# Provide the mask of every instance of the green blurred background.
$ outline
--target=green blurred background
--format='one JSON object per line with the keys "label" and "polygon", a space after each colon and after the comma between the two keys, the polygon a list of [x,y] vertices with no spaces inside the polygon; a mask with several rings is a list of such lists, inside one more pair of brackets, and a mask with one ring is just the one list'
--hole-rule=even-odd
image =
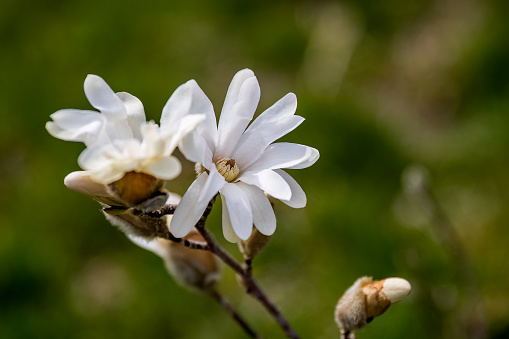
{"label": "green blurred background", "polygon": [[[115,91],[128,91],[143,100],[148,118],[158,122],[162,108],[176,86],[195,78],[219,111],[232,75],[242,68],[251,68],[259,78],[262,92],[259,113],[290,91],[298,94],[298,113],[307,121],[283,140],[314,146],[321,151],[321,158],[311,169],[290,171],[308,194],[308,206],[298,211],[277,203],[278,228],[269,247],[255,260],[254,274],[303,338],[339,338],[333,318],[334,306],[344,290],[363,274],[379,279],[398,275],[412,282],[413,293],[357,334],[358,338],[509,338],[509,210],[507,206],[509,187],[509,132],[509,1],[444,0],[270,1],[205,0],[124,2],[96,1],[3,0],[0,4],[0,207],[0,338],[244,338],[244,332],[210,299],[183,290],[167,275],[159,258],[137,247],[106,222],[95,202],[67,189],[62,182],[67,173],[79,169],[76,160],[84,145],[53,139],[43,128],[51,113],[61,108],[91,108],[83,92],[83,81],[88,73],[101,75]],[[224,269],[221,290],[265,338],[283,338],[283,333],[259,305],[241,292],[230,269]],[[402,185],[402,175],[409,167],[427,169],[437,205],[430,204],[419,194],[403,194],[403,187],[414,184],[413,176]],[[184,161],[184,174],[169,188],[182,194],[193,179],[192,164]],[[208,225],[220,240],[220,207],[216,205]],[[432,210],[440,206],[450,223]],[[235,245],[225,243],[227,249],[239,256]]]}

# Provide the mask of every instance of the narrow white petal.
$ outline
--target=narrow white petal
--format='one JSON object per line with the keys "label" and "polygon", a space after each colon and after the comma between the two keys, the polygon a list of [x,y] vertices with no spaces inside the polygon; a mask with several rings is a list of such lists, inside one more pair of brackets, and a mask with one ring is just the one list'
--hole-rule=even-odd
{"label": "narrow white petal", "polygon": [[240,239],[236,234],[231,223],[229,212],[225,200],[226,202],[225,198],[221,193],[222,207],[222,224],[223,234],[226,240],[233,243],[236,243],[240,241]]}
{"label": "narrow white petal", "polygon": [[289,167],[286,168],[290,169],[301,169],[306,168],[311,166],[319,159],[320,155],[318,150],[314,148],[310,147],[308,148],[311,149],[311,153],[310,153],[308,158],[304,161],[296,165]]}
{"label": "narrow white petal", "polygon": [[262,190],[255,186],[249,185],[238,181],[237,186],[242,189],[249,199],[253,215],[253,221],[256,228],[263,234],[269,236],[273,234],[276,228],[276,218],[272,207],[268,199],[265,195]]}
{"label": "narrow white petal", "polygon": [[248,184],[255,185],[268,194],[277,199],[284,200],[290,200],[291,198],[292,192],[288,183],[278,174],[272,170],[264,170],[257,173],[250,173],[241,175],[239,180]]}
{"label": "narrow white petal", "polygon": [[[124,176],[127,171],[119,170],[113,166],[109,166],[102,169],[94,169],[90,170],[91,175],[91,179],[99,183],[107,185],[119,180]],[[130,169],[134,171],[134,168]]]}
{"label": "narrow white petal", "polygon": [[278,143],[268,146],[259,159],[252,165],[244,169],[245,173],[256,172],[267,169],[292,168],[301,164],[310,162],[310,158],[316,161],[315,156],[315,149],[304,145],[289,143]]}
{"label": "narrow white petal", "polygon": [[245,139],[249,138],[250,134],[257,129],[261,128],[262,130],[280,121],[293,116],[296,110],[297,106],[297,101],[296,97],[294,93],[289,93],[282,98],[273,105],[258,116],[251,124],[242,137],[241,142]]}
{"label": "narrow white petal", "polygon": [[114,143],[116,144],[111,143],[107,144],[100,144],[88,147],[82,152],[78,158],[78,162],[81,167],[86,170],[90,170],[104,167],[113,162],[117,162],[117,165],[120,165],[119,160],[131,160],[126,158],[125,153],[127,153],[131,150],[137,150],[140,146],[139,141],[132,139],[126,140],[119,140]]}
{"label": "narrow white petal", "polygon": [[208,203],[208,201],[204,204],[198,204],[198,199],[208,178],[208,174],[204,172],[193,182],[184,195],[177,208],[170,223],[170,232],[176,237],[184,237],[189,233],[199,220],[203,213]]}
{"label": "narrow white petal", "polygon": [[221,188],[221,193],[225,200],[222,201],[227,205],[230,218],[231,224],[236,235],[243,240],[247,240],[250,236],[252,232],[253,218],[250,202],[248,197],[243,190],[239,188],[236,184],[228,183]]}
{"label": "narrow white petal", "polygon": [[[244,80],[238,91],[234,91],[237,96],[235,104],[228,109],[223,108],[218,127],[218,137],[216,153],[214,154],[225,157],[229,157],[235,149],[240,138],[253,116],[259,101],[260,95],[260,88],[257,80],[254,76]],[[227,96],[228,105],[233,101],[233,97],[230,97],[230,90]]]}
{"label": "narrow white petal", "polygon": [[201,205],[204,204],[206,205],[219,191],[226,183],[224,178],[217,170],[215,166],[212,166],[206,182],[198,199],[197,203]]}
{"label": "narrow white petal", "polygon": [[76,171],[68,174],[64,179],[64,184],[70,189],[82,194],[93,197],[95,196],[104,197],[109,196],[106,190],[106,186],[93,181],[90,177],[90,172],[86,171]]}
{"label": "narrow white petal", "polygon": [[289,174],[284,171],[279,169],[274,171],[281,176],[287,183],[290,187],[292,194],[290,200],[280,200],[285,204],[293,208],[302,208],[306,206],[307,202],[306,194],[298,183]]}
{"label": "narrow white petal", "polygon": [[222,110],[221,115],[222,116],[232,109],[235,104],[237,103],[241,87],[244,82],[248,79],[255,76],[253,72],[249,69],[243,69],[235,74],[229,86],[227,93]]}
{"label": "narrow white petal", "polygon": [[[198,127],[205,119],[205,114],[191,114],[186,116],[181,119],[174,125],[172,129],[165,129],[161,128],[162,134],[165,141],[165,147],[164,154],[168,155],[169,154],[173,153],[178,144],[183,142],[183,138]],[[191,133],[199,136],[199,137],[203,139],[203,136],[196,133]]]}
{"label": "narrow white petal", "polygon": [[120,99],[105,81],[100,77],[96,75],[88,75],[84,83],[85,94],[91,105],[103,113],[108,116],[126,116],[124,105]]}
{"label": "narrow white petal", "polygon": [[305,120],[302,117],[293,115],[288,117],[284,117],[279,120],[258,125],[259,127],[251,131],[247,137],[242,136],[237,148],[234,152],[233,156],[242,166],[244,168],[256,162],[268,145],[285,135],[300,125]]}
{"label": "narrow white petal", "polygon": [[144,170],[152,175],[157,178],[165,180],[171,180],[177,177],[181,172],[182,166],[180,162],[177,158],[173,156],[163,157],[156,160],[145,166],[144,165]]}
{"label": "narrow white petal", "polygon": [[179,149],[187,160],[194,162],[200,162],[207,168],[211,167],[212,158],[213,154],[206,142],[200,135],[195,133],[191,133],[184,137],[181,141],[179,145]]}
{"label": "narrow white petal", "polygon": [[191,80],[177,88],[168,101],[163,109],[161,120],[161,127],[163,130],[170,129],[181,119],[188,114],[205,114],[205,119],[197,129],[197,131],[205,140],[211,149],[216,146],[217,132],[216,120],[212,104],[205,94],[194,80]]}
{"label": "narrow white petal", "polygon": [[133,132],[134,137],[141,140],[141,135],[140,128],[142,124],[146,121],[146,118],[143,104],[138,98],[126,92],[118,92],[117,95],[123,103],[127,114],[127,121]]}
{"label": "narrow white petal", "polygon": [[111,141],[120,140],[133,139],[134,137],[133,131],[130,126],[127,118],[121,118],[113,120],[109,118],[105,126],[108,137]]}
{"label": "narrow white petal", "polygon": [[57,111],[50,116],[54,121],[46,123],[46,128],[51,135],[57,138],[68,141],[75,141],[84,142],[87,146],[99,139],[99,136],[106,121],[105,117],[98,112],[81,110],[66,109]]}

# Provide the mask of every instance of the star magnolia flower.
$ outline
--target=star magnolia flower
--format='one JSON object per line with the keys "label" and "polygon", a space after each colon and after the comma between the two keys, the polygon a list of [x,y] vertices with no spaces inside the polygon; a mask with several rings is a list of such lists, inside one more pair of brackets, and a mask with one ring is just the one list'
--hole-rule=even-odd
{"label": "star magnolia flower", "polygon": [[[292,177],[281,168],[297,169],[309,167],[319,158],[319,153],[316,149],[302,145],[290,143],[272,143],[276,140],[290,132],[303,122],[304,118],[294,115],[296,108],[296,96],[292,93],[288,94],[264,112],[246,128],[252,119],[260,98],[260,89],[256,78],[251,70],[246,69],[237,73],[230,84],[219,122],[217,127],[212,104],[193,79],[187,83],[193,93],[193,106],[187,111],[173,111],[179,114],[206,114],[205,120],[179,144],[179,148],[187,159],[197,163],[199,175],[185,194],[174,214],[170,231],[179,238],[187,235],[200,218],[210,200],[219,192],[223,203],[222,220],[224,237],[231,242],[248,239],[252,232],[253,224],[263,235],[272,235],[276,227],[276,220],[273,210],[265,193],[294,208],[300,208],[306,206],[306,196],[302,189]],[[178,104],[170,99],[168,105],[172,106]]]}
{"label": "star magnolia flower", "polygon": [[[178,120],[166,118],[163,113],[161,127],[152,122],[146,122],[143,105],[139,99],[125,92],[115,93],[102,78],[95,75],[88,75],[84,84],[85,93],[89,101],[100,113],[95,111],[68,109],[61,110],[51,115],[53,122],[46,123],[46,128],[51,135],[62,140],[83,142],[87,147],[80,156],[78,160],[81,167],[88,171],[92,180],[102,184],[108,184],[120,179],[129,171],[144,172],[160,179],[169,180],[179,175],[181,170],[181,164],[172,154],[181,138],[196,126],[205,117],[201,115],[182,117]],[[189,103],[189,93],[184,86],[179,92],[178,100],[184,104]],[[166,114],[171,113],[167,109]]]}

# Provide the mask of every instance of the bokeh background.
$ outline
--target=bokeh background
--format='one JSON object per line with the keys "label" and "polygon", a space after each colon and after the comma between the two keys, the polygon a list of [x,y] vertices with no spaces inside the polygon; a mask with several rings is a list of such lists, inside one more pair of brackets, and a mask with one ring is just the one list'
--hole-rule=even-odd
{"label": "bokeh background", "polygon": [[[173,90],[189,79],[196,79],[219,111],[232,75],[242,68],[252,68],[261,83],[262,96],[258,114],[290,91],[298,94],[298,113],[307,121],[283,140],[314,146],[321,151],[321,159],[310,169],[290,171],[308,194],[308,206],[298,211],[277,203],[278,228],[268,248],[254,261],[254,274],[303,338],[339,338],[333,318],[334,306],[341,294],[361,275],[405,277],[413,284],[413,293],[356,335],[360,338],[509,338],[509,175],[509,45],[508,2],[503,0],[295,1],[100,1],[2,0],[0,10],[0,338],[244,338],[244,332],[210,299],[181,289],[165,271],[160,258],[134,245],[104,220],[97,203],[67,189],[62,182],[67,173],[79,169],[76,160],[84,145],[53,139],[43,128],[51,113],[61,108],[91,108],[83,92],[83,81],[88,73],[101,75],[115,91],[128,91],[143,100],[148,118],[158,121],[162,109]],[[283,338],[283,333],[259,305],[241,292],[230,269],[224,269],[220,290],[265,338]],[[168,187],[182,195],[193,179],[192,165],[183,160],[185,173]],[[208,225],[221,241],[220,209],[216,205]],[[239,257],[236,245],[224,243],[227,249]]]}

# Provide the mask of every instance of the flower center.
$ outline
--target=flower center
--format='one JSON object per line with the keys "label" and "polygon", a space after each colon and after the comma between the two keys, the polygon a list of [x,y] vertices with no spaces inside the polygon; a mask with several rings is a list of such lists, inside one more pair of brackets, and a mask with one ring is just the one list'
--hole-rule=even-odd
{"label": "flower center", "polygon": [[226,158],[218,158],[216,162],[215,162],[218,172],[224,177],[226,181],[231,182],[236,179],[240,171],[240,170],[234,159]]}

